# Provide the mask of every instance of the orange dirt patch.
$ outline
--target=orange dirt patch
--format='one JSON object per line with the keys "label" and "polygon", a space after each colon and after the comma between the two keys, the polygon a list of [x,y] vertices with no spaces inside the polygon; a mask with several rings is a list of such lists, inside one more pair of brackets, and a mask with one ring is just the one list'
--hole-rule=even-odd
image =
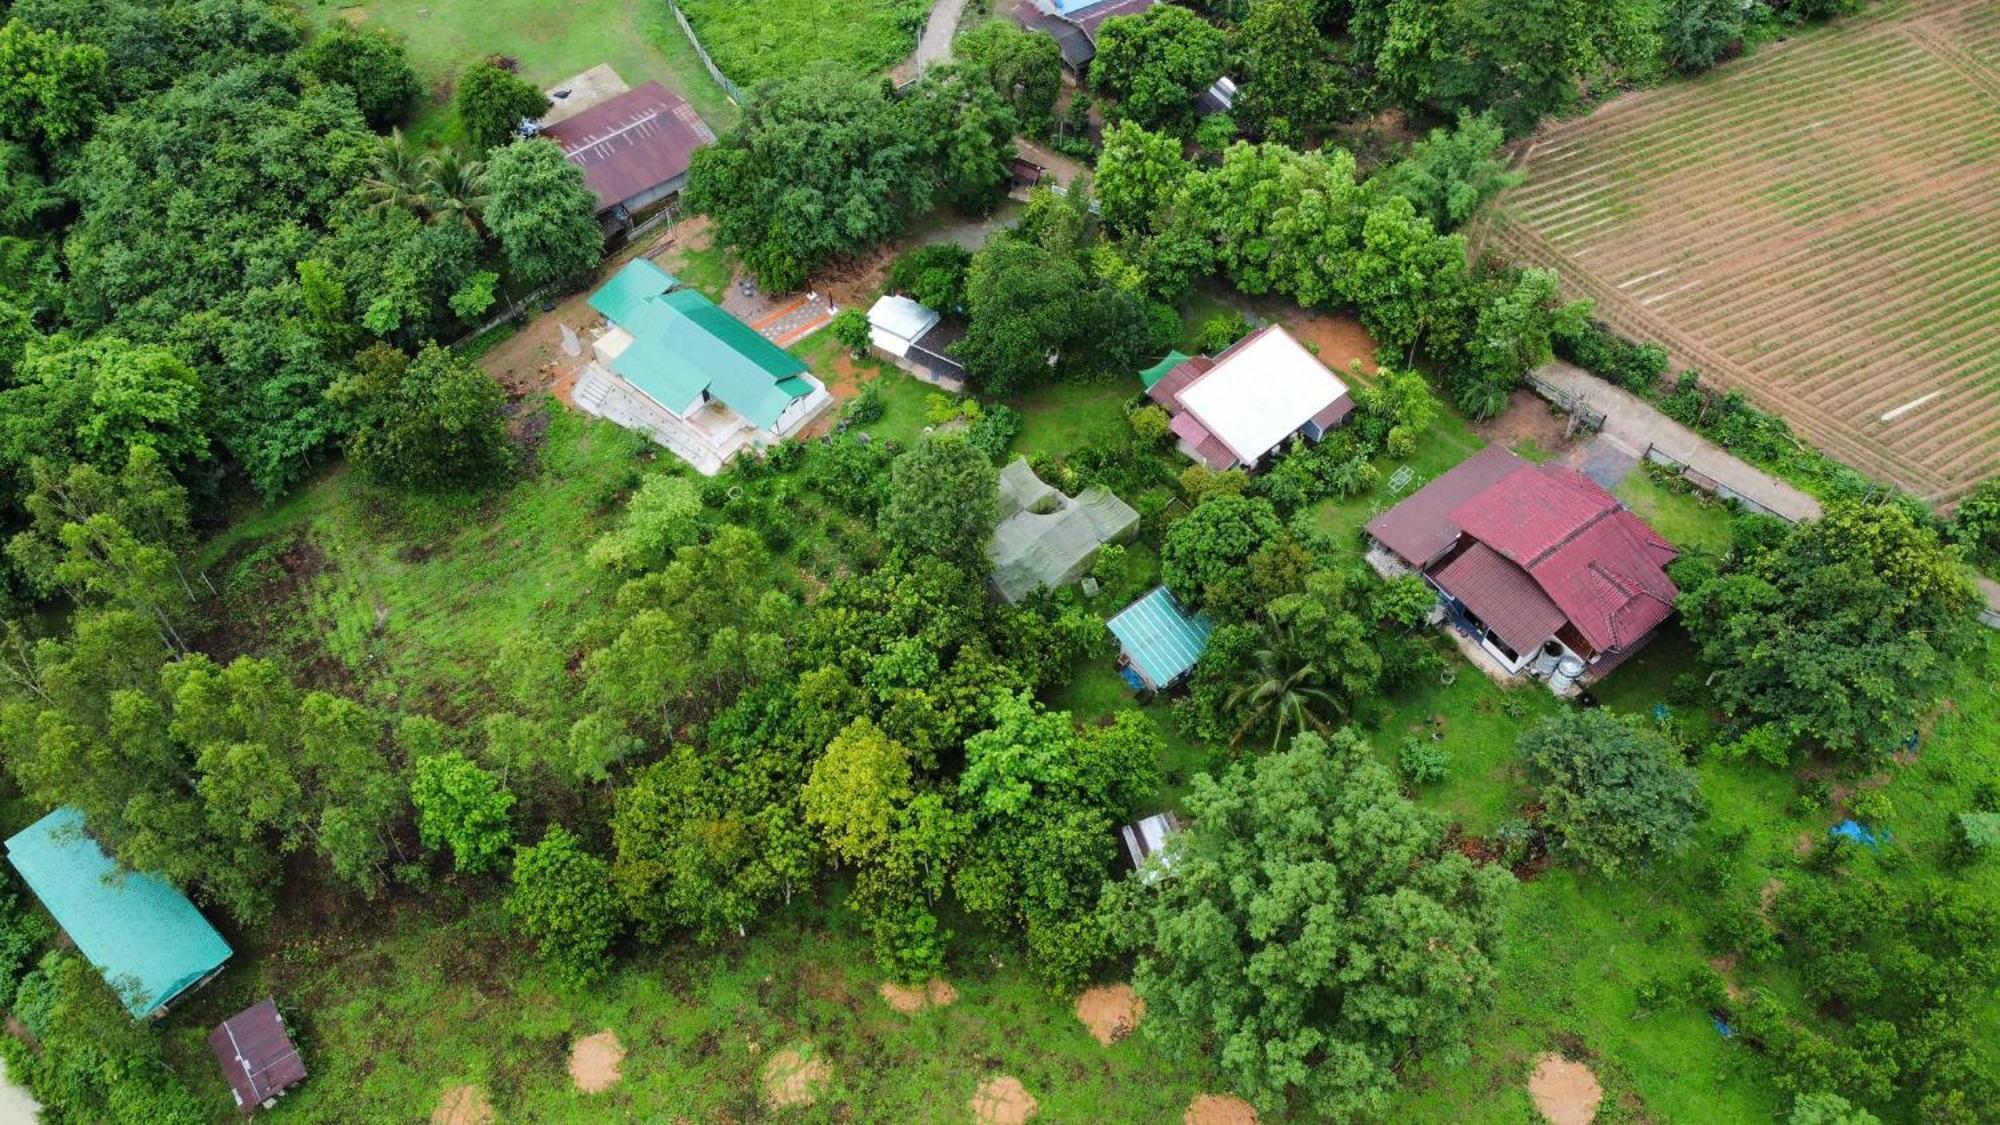
{"label": "orange dirt patch", "polygon": [[447,1091],[431,1118],[433,1125],[487,1125],[495,1119],[495,1112],[482,1089],[478,1085],[467,1084]]}
{"label": "orange dirt patch", "polygon": [[626,1052],[614,1031],[605,1030],[577,1041],[573,1048],[569,1064],[569,1071],[576,1088],[585,1093],[600,1093],[618,1083],[622,1079],[621,1065]]}
{"label": "orange dirt patch", "polygon": [[974,1119],[981,1125],[1023,1125],[1038,1113],[1039,1105],[1018,1080],[1010,1076],[998,1076],[984,1081],[972,1097],[970,1104]]}
{"label": "orange dirt patch", "polygon": [[336,16],[350,26],[360,26],[368,20],[368,13],[365,7],[356,5],[336,9]]}
{"label": "orange dirt patch", "polygon": [[1545,1053],[1537,1057],[1535,1069],[1529,1079],[1528,1088],[1536,1108],[1551,1125],[1591,1125],[1603,1096],[1602,1088],[1588,1066],[1553,1053]]}
{"label": "orange dirt patch", "polygon": [[1378,345],[1363,326],[1354,318],[1294,308],[1276,313],[1274,318],[1294,337],[1313,348],[1321,362],[1343,378],[1349,375],[1351,365],[1358,362],[1363,375],[1372,376],[1377,372],[1375,355]]}
{"label": "orange dirt patch", "polygon": [[1553,412],[1546,402],[1528,390],[1518,389],[1510,394],[1507,407],[1499,414],[1487,421],[1474,424],[1473,431],[1489,441],[1515,448],[1525,442],[1532,441],[1542,450],[1553,452],[1560,451],[1567,442],[1564,418]]}
{"label": "orange dirt patch", "polygon": [[810,1045],[800,1044],[780,1050],[769,1059],[762,1072],[763,1096],[767,1107],[776,1108],[812,1106],[832,1077],[832,1067],[822,1058],[818,1057]]}
{"label": "orange dirt patch", "polygon": [[1109,1046],[1134,1030],[1144,1015],[1145,1005],[1128,983],[1086,990],[1078,999],[1075,1010],[1077,1017],[1101,1044]]}
{"label": "orange dirt patch", "polygon": [[939,978],[932,978],[925,986],[907,986],[891,982],[881,983],[878,992],[895,1011],[906,1014],[913,1014],[930,1007],[943,1007],[954,1003],[958,997],[958,992],[951,984]]}
{"label": "orange dirt patch", "polygon": [[1183,1125],[1257,1125],[1258,1117],[1255,1108],[1240,1098],[1229,1095],[1200,1095],[1193,1099],[1183,1117]]}

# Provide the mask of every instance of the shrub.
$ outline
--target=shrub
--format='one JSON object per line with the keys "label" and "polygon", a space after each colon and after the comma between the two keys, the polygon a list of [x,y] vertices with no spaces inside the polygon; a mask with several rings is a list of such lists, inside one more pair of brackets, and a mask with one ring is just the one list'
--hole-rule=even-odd
{"label": "shrub", "polygon": [[1450,755],[1437,742],[1412,735],[1405,738],[1399,750],[1398,765],[1405,779],[1413,786],[1429,785],[1444,780],[1449,771]]}
{"label": "shrub", "polygon": [[996,404],[978,411],[967,431],[967,441],[991,459],[997,462],[1005,458],[1020,427],[1022,416],[1018,410],[1003,404]]}
{"label": "shrub", "polygon": [[1614,874],[1627,865],[1684,850],[1691,841],[1694,827],[1705,811],[1696,774],[1662,733],[1600,709],[1568,711],[1546,720],[1522,736],[1519,748],[1544,805],[1541,821],[1561,847],[1601,873]]}
{"label": "shrub", "polygon": [[851,424],[858,426],[866,426],[878,421],[885,415],[887,406],[879,381],[871,381],[863,385],[859,393],[843,407],[842,417]]}
{"label": "shrub", "polygon": [[1248,334],[1252,329],[1241,312],[1230,311],[1213,314],[1203,322],[1194,339],[1194,347],[1199,354],[1213,355],[1226,349]]}
{"label": "shrub", "polygon": [[848,308],[837,314],[828,325],[828,330],[834,338],[858,357],[864,354],[869,346],[871,337],[867,315],[858,309]]}
{"label": "shrub", "polygon": [[536,941],[541,955],[559,980],[573,986],[585,985],[604,974],[609,964],[608,949],[626,923],[622,903],[612,887],[610,864],[585,850],[578,839],[560,825],[551,825],[541,843],[520,850],[514,858],[512,891],[505,908],[527,935]]}
{"label": "shrub", "polygon": [[1951,831],[1950,858],[1959,866],[1969,865],[2000,850],[2000,812],[1983,811],[1962,812],[1952,818]]}

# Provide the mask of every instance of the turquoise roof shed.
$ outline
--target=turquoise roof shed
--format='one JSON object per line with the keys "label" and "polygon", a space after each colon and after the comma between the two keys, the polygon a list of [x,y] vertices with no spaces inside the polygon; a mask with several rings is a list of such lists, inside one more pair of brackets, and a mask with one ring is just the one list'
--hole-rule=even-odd
{"label": "turquoise roof shed", "polygon": [[706,392],[761,429],[773,430],[787,407],[813,391],[812,384],[800,377],[809,371],[805,364],[694,290],[677,287],[676,279],[645,259],[630,263],[589,298],[590,306],[633,337],[633,342],[611,361],[612,370],[670,411],[682,413]]}
{"label": "turquoise roof shed", "polygon": [[1192,670],[1204,650],[1213,628],[1206,616],[1186,613],[1163,585],[1149,592],[1110,620],[1107,625],[1120,644],[1129,663],[1150,688],[1157,690],[1170,686]]}
{"label": "turquoise roof shed", "polygon": [[63,806],[5,842],[9,860],[80,951],[95,965],[135,1017],[151,1015],[219,969],[233,953],[230,946],[187,898],[158,876],[124,870],[85,831],[82,813]]}

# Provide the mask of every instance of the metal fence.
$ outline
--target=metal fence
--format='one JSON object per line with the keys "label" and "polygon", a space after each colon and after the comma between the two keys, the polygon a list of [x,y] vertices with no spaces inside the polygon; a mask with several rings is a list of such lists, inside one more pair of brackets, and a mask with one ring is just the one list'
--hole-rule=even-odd
{"label": "metal fence", "polygon": [[1573,436],[1579,430],[1600,431],[1606,422],[1606,415],[1601,411],[1593,409],[1582,399],[1531,371],[1525,376],[1531,387],[1539,394],[1562,410],[1568,418],[1565,437]]}
{"label": "metal fence", "polygon": [[740,89],[715,63],[688,19],[674,0],[667,0],[668,6],[708,73],[721,87],[726,95],[734,104],[742,105],[747,100]]}
{"label": "metal fence", "polygon": [[1655,444],[1649,443],[1643,455],[1644,460],[1673,468],[1680,477],[1698,490],[1721,499],[1734,502],[1747,512],[1774,517],[1788,523],[1797,523],[1793,517],[1770,508],[1739,492],[1662,449]]}

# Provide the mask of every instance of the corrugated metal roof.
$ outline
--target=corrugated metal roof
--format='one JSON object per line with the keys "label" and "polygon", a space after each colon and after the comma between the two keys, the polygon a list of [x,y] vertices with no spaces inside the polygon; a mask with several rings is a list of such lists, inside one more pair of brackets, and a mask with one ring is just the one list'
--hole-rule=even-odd
{"label": "corrugated metal roof", "polygon": [[82,813],[63,806],[5,842],[10,860],[56,921],[114,989],[133,1016],[148,1016],[229,959],[232,948],[184,895],[156,875],[125,871],[85,831]]}
{"label": "corrugated metal roof", "polygon": [[282,1093],[305,1079],[307,1072],[272,998],[267,998],[230,1018],[211,1032],[207,1041],[235,1095],[240,1113],[249,1114],[261,1103]]}
{"label": "corrugated metal roof", "polygon": [[1163,585],[1154,589],[1111,619],[1108,625],[1130,661],[1150,686],[1160,688],[1170,685],[1191,670],[1202,654],[1213,627],[1204,615],[1186,615]]}
{"label": "corrugated metal roof", "polygon": [[1513,472],[1525,463],[1502,445],[1495,444],[1484,447],[1367,524],[1367,531],[1407,562],[1419,568],[1428,567],[1456,542],[1461,529],[1449,516],[1459,505]]}
{"label": "corrugated metal roof", "polygon": [[759,428],[770,430],[791,402],[812,392],[811,384],[798,377],[808,372],[805,364],[692,289],[660,287],[674,279],[642,259],[627,265],[589,299],[592,306],[634,337],[633,343],[612,361],[613,370],[670,411],[684,411],[704,390]]}
{"label": "corrugated metal roof", "polygon": [[1530,654],[1562,626],[1567,617],[1528,573],[1482,543],[1475,542],[1432,575],[1438,585],[1460,601],[1517,654]]}
{"label": "corrugated metal roof", "polygon": [[1530,569],[1557,546],[1620,507],[1616,498],[1581,473],[1551,465],[1523,464],[1514,472],[1452,509],[1448,518],[1461,529],[1519,565]]}
{"label": "corrugated metal roof", "polygon": [[541,134],[560,145],[569,160],[583,169],[585,182],[598,198],[600,211],[664,185],[688,172],[692,151],[715,140],[714,134],[686,100],[652,80],[543,128]]}

